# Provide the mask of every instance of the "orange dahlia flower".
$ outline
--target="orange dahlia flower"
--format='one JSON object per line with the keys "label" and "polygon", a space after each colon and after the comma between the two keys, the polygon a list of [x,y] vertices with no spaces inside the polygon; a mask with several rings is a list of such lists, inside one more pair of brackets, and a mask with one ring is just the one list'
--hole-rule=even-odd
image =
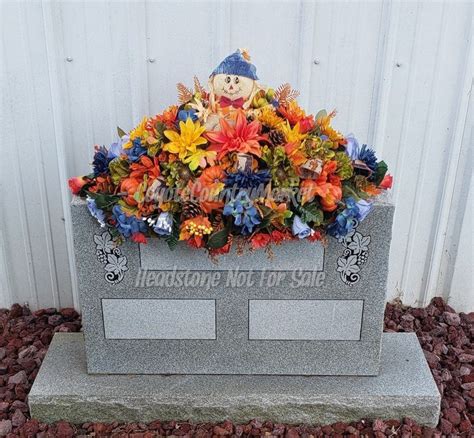
{"label": "orange dahlia flower", "polygon": [[156,124],[158,121],[164,124],[169,128],[174,128],[174,124],[176,120],[178,112],[178,106],[172,105],[167,108],[162,114],[159,114],[154,117],[150,119],[147,125],[147,129],[151,131],[156,133],[155,128]]}
{"label": "orange dahlia flower", "polygon": [[296,125],[300,121],[306,116],[305,112],[298,104],[295,99],[288,104],[280,106],[277,111],[286,119],[287,119],[292,126]]}
{"label": "orange dahlia flower", "polygon": [[139,161],[130,165],[131,172],[129,176],[132,178],[142,178],[146,174],[153,179],[157,178],[160,174],[159,161],[157,157],[151,158],[145,155],[142,155]]}
{"label": "orange dahlia flower", "polygon": [[240,109],[236,115],[236,119],[235,126],[231,126],[224,118],[220,119],[221,131],[210,131],[205,135],[211,143],[211,147],[207,149],[217,151],[219,160],[227,154],[231,152],[237,152],[254,154],[259,157],[261,156],[261,148],[258,140],[265,140],[265,137],[259,135],[260,123],[256,120],[247,124],[245,113]]}

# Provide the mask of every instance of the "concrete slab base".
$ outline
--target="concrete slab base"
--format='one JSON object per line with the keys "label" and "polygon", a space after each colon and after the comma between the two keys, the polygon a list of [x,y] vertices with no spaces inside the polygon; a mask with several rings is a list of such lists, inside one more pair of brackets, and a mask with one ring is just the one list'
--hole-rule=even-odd
{"label": "concrete slab base", "polygon": [[94,422],[148,422],[156,419],[201,422],[218,422],[228,418],[235,422],[246,422],[254,418],[290,423],[328,424],[339,421],[349,422],[365,418],[399,419],[409,417],[421,424],[435,426],[439,420],[440,396],[415,334],[409,333],[389,333],[383,335],[381,373],[378,377],[206,375],[87,375],[83,334],[58,333],[54,337],[44,362],[29,395],[31,416],[47,423],[65,419],[73,423]]}

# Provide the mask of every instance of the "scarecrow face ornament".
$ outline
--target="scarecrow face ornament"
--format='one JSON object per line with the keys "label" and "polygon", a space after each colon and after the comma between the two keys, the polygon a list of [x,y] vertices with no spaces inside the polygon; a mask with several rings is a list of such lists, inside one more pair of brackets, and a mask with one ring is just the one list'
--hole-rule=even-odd
{"label": "scarecrow face ornament", "polygon": [[255,66],[250,63],[250,58],[245,50],[240,49],[235,52],[224,59],[211,74],[209,84],[215,100],[223,108],[227,107],[240,108],[244,107],[245,103],[251,100],[254,94],[258,89],[256,70]]}

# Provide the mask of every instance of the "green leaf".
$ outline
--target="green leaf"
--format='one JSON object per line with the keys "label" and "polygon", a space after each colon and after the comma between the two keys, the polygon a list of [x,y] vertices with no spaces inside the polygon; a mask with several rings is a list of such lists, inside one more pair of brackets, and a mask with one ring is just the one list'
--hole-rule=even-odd
{"label": "green leaf", "polygon": [[258,229],[263,229],[269,226],[270,226],[272,219],[274,215],[272,214],[271,214],[264,217],[263,218],[261,222],[257,226]]}
{"label": "green leaf", "polygon": [[121,199],[120,196],[104,194],[103,193],[99,193],[89,192],[88,190],[87,195],[94,199],[96,204],[98,208],[103,210],[108,208],[115,204]]}
{"label": "green leaf", "polygon": [[179,240],[172,234],[165,238],[166,243],[167,243],[170,250],[175,250],[177,246]]}
{"label": "green leaf", "polygon": [[343,194],[343,198],[353,197],[357,203],[361,198],[360,194],[358,193],[356,189],[348,184],[343,184],[342,190]]}
{"label": "green leaf", "polygon": [[127,135],[127,133],[119,127],[117,127],[117,132],[120,138],[121,138],[126,135]]}
{"label": "green leaf", "polygon": [[124,238],[117,229],[118,228],[112,227],[107,227],[108,230],[112,236],[112,240],[118,245],[120,245],[123,243],[124,239]]}
{"label": "green leaf", "polygon": [[161,146],[162,145],[158,142],[154,144],[149,146],[147,150],[147,152],[148,156],[153,157],[157,155],[160,150]]}
{"label": "green leaf", "polygon": [[179,224],[178,217],[180,217],[177,214],[173,215],[173,225],[171,234],[165,238],[166,243],[167,243],[170,250],[174,250],[177,246],[179,241]]}
{"label": "green leaf", "polygon": [[374,181],[377,186],[381,183],[384,178],[388,168],[387,164],[383,161],[380,161],[377,165],[377,166],[374,177]]}
{"label": "green leaf", "polygon": [[313,226],[320,226],[324,219],[324,215],[321,209],[315,204],[308,204],[300,208],[300,212],[302,221],[306,223],[313,223]]}
{"label": "green leaf", "polygon": [[208,238],[207,246],[212,249],[217,249],[222,247],[227,244],[228,240],[229,230],[226,228],[223,229],[218,231],[210,235],[209,240]]}
{"label": "green leaf", "polygon": [[315,120],[321,119],[320,118],[328,116],[327,115],[327,111],[324,109],[320,110],[317,114],[316,113]]}

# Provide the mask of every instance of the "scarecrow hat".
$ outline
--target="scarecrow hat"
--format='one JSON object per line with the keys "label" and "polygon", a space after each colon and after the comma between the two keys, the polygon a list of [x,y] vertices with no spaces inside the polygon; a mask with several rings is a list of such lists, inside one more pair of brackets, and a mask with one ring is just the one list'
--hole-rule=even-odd
{"label": "scarecrow hat", "polygon": [[224,74],[242,76],[247,77],[254,80],[258,80],[256,73],[256,67],[250,63],[250,58],[247,52],[243,50],[239,49],[233,53],[225,58],[214,70],[209,77],[219,74]]}

